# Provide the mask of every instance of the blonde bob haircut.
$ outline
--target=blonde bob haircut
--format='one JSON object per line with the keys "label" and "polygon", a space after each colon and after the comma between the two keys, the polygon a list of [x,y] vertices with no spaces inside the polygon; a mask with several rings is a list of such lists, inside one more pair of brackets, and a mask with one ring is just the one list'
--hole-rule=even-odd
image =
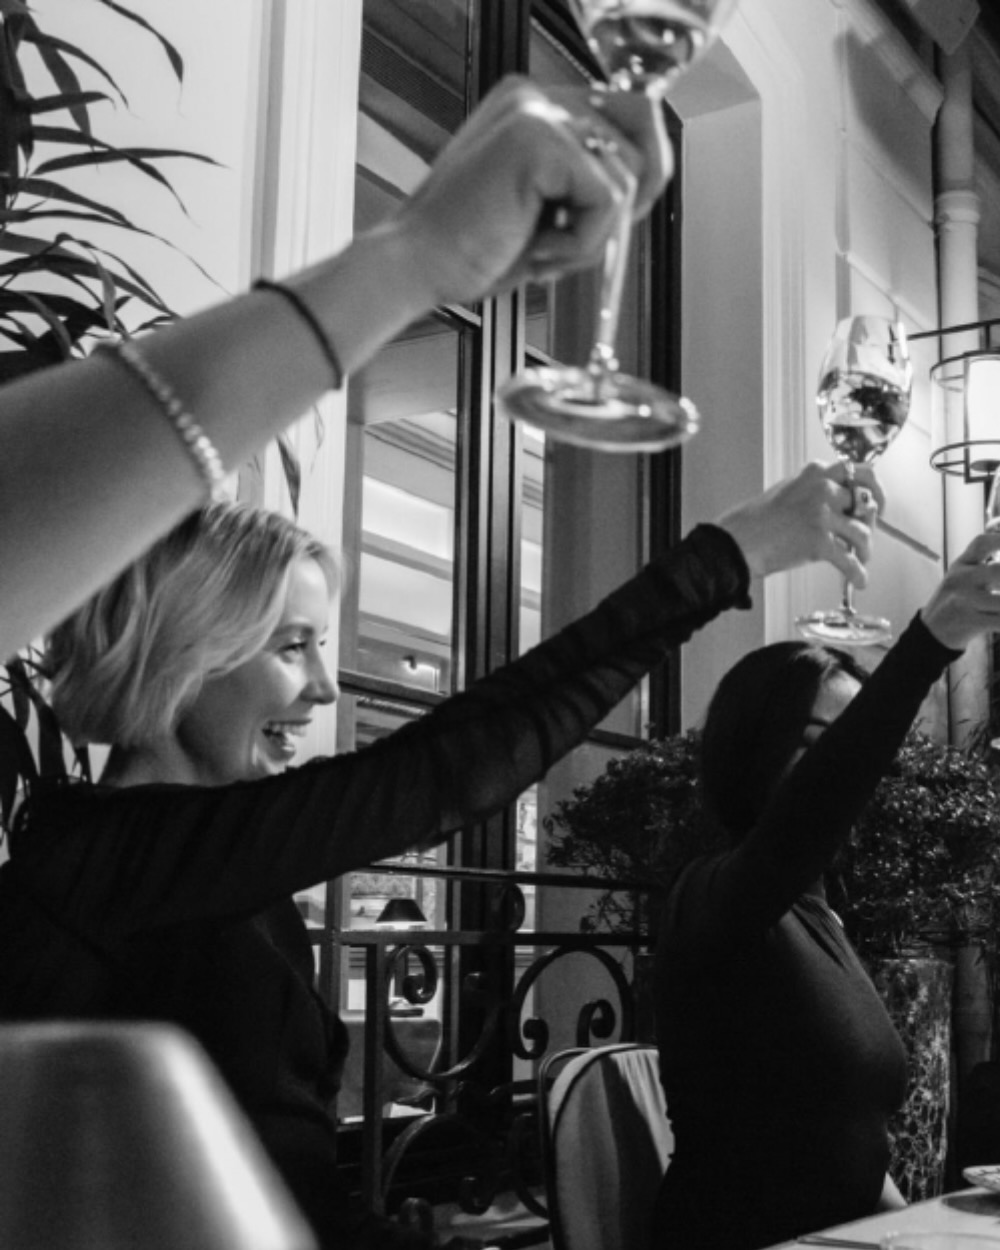
{"label": "blonde bob haircut", "polygon": [[128,748],[148,743],[172,731],[191,706],[206,680],[225,675],[260,651],[273,632],[283,609],[291,564],[310,557],[322,567],[332,596],[338,583],[335,558],[323,544],[280,514],[224,501],[193,513],[56,629],[49,640],[46,667],[51,680],[51,701],[63,729],[76,744],[99,743]]}

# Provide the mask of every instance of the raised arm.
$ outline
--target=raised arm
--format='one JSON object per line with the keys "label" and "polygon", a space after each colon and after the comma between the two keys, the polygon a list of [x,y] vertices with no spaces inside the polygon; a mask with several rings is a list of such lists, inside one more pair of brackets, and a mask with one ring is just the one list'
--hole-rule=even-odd
{"label": "raised arm", "polygon": [[889,767],[933,683],[974,637],[1000,629],[1000,564],[987,561],[1000,550],[1000,534],[979,535],[949,569],[928,602],[839,717],[805,753],[778,788],[756,828],[733,851],[718,860],[692,887],[685,914],[701,912],[716,931],[734,932],[771,925],[803,891],[820,878]]}
{"label": "raised arm", "polygon": [[[789,484],[728,515],[727,524],[739,530],[749,511],[758,515],[757,535],[746,554],[720,526],[701,526],[673,550],[654,562],[576,623],[388,738],[353,754],[313,762],[277,777],[213,789],[185,786],[128,788],[75,794],[70,786],[29,803],[24,830],[16,830],[11,852],[24,877],[82,923],[116,930],[168,922],[181,916],[242,913],[365,863],[437,840],[504,807],[577,744],[666,653],[728,606],[749,605],[747,554],[773,568],[820,556],[844,526],[866,547],[868,526],[842,514],[846,492],[830,471],[812,465]],[[76,836],[92,822],[100,836]]]}
{"label": "raised arm", "polygon": [[[345,372],[357,369],[390,337],[440,302],[477,299],[534,275],[556,273],[593,262],[612,224],[621,193],[605,167],[580,141],[589,126],[615,131],[622,154],[641,179],[640,211],[646,211],[667,180],[670,159],[659,108],[642,99],[612,100],[599,113],[588,106],[586,94],[549,96],[522,79],[511,79],[492,93],[440,156],[425,182],[394,218],[331,258],[288,281],[333,347]],[[14,382],[0,391],[0,660],[51,627],[202,500],[203,483],[161,411],[130,372],[100,353]],[[142,353],[201,426],[229,469],[237,467],[338,382],[309,328],[287,302],[267,290],[249,294],[166,328],[143,341]],[[555,205],[562,209],[559,230],[551,225]]]}

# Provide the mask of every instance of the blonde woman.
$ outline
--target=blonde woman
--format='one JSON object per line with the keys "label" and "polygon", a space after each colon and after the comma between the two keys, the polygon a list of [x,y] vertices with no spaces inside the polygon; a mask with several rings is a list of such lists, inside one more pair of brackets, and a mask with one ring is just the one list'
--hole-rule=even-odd
{"label": "blonde woman", "polygon": [[[314,708],[337,697],[321,653],[337,577],[331,555],[314,539],[278,515],[220,503],[194,513],[54,632],[49,649],[54,703],[64,725],[79,742],[103,742],[112,748],[101,784],[39,785],[20,811],[0,880],[0,1015],[9,1018],[151,1018],[172,1021],[195,1034],[227,1079],[326,1248],[395,1244],[398,1231],[350,1208],[335,1179],[335,1127],[326,1110],[338,1084],[347,1046],[345,1029],[313,992],[311,948],[291,896],[297,891],[416,845],[430,845],[504,807],[582,739],[666,652],[727,607],[747,605],[751,577],[825,554],[862,579],[875,509],[855,518],[841,466],[810,466],[794,479],[694,532],[573,625],[389,737],[356,752],[289,768]],[[850,541],[858,554],[848,557],[837,537]]]}

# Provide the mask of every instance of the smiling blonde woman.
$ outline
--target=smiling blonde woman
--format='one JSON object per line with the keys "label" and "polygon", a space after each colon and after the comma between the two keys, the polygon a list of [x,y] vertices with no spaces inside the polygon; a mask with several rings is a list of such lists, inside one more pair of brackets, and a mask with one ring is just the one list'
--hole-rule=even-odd
{"label": "smiling blonde woman", "polygon": [[[183,732],[193,708],[228,676],[264,652],[300,657],[308,653],[313,670],[337,579],[336,560],[323,544],[280,515],[225,502],[195,513],[52,633],[46,665],[52,680],[51,700],[63,729],[77,744],[102,743],[114,747],[104,781],[129,785],[143,779],[219,784],[271,771],[263,763],[231,766],[225,775],[211,769],[196,748],[185,765],[174,738]],[[307,580],[314,590],[307,603],[291,605],[304,616],[302,624],[283,623],[292,586]],[[210,736],[223,740],[233,732],[221,707]],[[330,702],[331,693],[316,701]]]}

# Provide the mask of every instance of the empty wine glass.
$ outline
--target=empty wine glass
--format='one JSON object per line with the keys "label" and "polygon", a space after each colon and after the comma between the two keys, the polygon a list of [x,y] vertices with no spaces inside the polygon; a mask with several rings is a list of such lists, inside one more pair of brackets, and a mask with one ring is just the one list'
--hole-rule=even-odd
{"label": "empty wine glass", "polygon": [[[658,451],[678,445],[697,430],[700,418],[693,404],[645,380],[620,373],[615,351],[617,324],[630,236],[635,182],[611,142],[594,134],[584,141],[611,168],[623,193],[618,229],[607,244],[601,278],[596,340],[586,367],[555,365],[527,369],[511,378],[497,393],[498,404],[508,417],[536,426],[555,439],[602,450],[632,452]],[[571,6],[592,50],[608,74],[609,90],[641,92],[661,99],[675,78],[707,49],[738,0],[571,0]]]}
{"label": "empty wine glass", "polygon": [[[849,486],[856,464],[872,463],[901,430],[909,411],[912,376],[905,331],[900,323],[877,316],[854,316],[840,321],[821,364],[817,402],[824,433],[847,469]],[[813,612],[795,621],[800,634],[815,641],[840,646],[863,646],[891,641],[893,628],[885,618],[863,615],[854,608],[852,584],[845,578],[841,605],[835,609]]]}

